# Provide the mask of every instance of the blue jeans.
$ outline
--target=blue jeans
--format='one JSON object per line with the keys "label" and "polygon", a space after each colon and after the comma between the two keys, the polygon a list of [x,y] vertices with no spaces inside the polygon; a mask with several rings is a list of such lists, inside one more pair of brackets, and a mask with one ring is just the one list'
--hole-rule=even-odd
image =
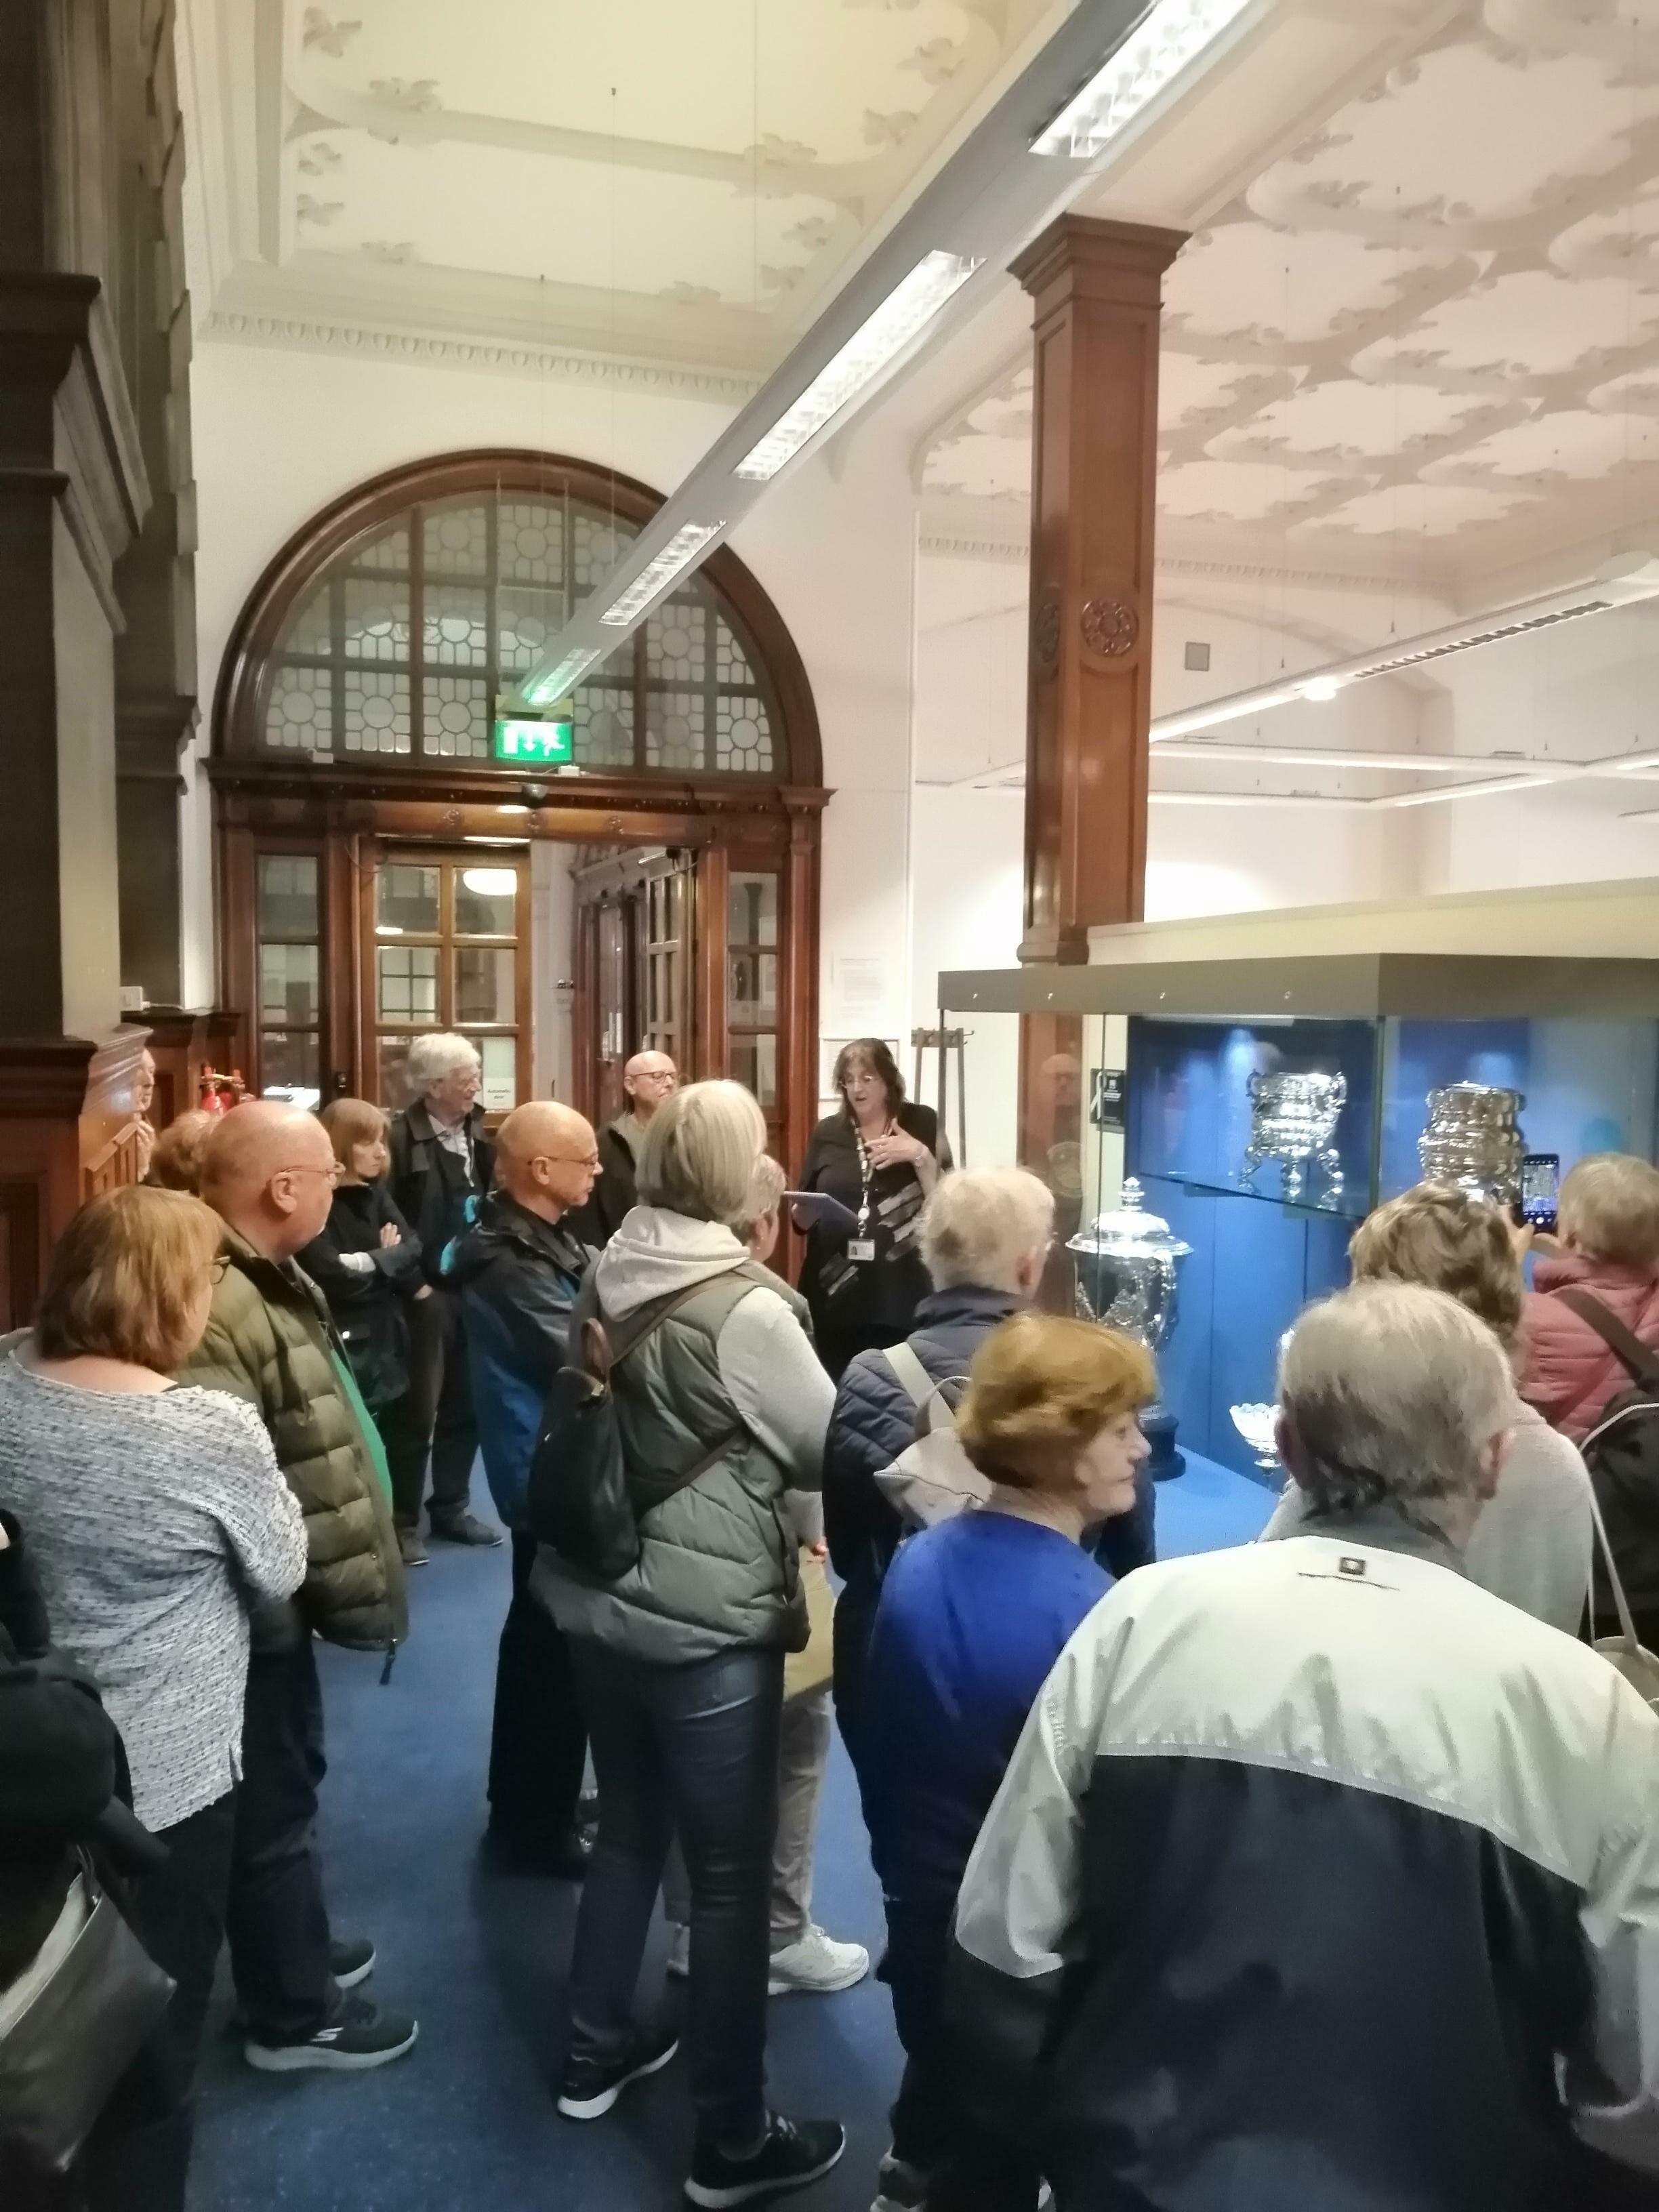
{"label": "blue jeans", "polygon": [[692,1899],[688,2014],[690,2083],[701,2141],[734,2155],[751,2150],[764,2127],[764,2041],[769,1953],[769,1897],[775,1824],[783,1658],[781,1650],[742,1647],[683,1666],[652,1664],[580,1638],[569,1644],[586,1714],[599,1801],[599,1831],[579,1912],[571,1977],[572,2051],[605,2057],[626,2045],[644,1945],[672,1836],[678,1832],[690,1876]]}

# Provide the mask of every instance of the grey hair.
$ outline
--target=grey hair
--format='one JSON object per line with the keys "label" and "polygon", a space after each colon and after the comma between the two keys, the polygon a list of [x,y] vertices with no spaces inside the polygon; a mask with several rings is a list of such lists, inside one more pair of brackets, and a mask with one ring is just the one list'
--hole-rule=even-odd
{"label": "grey hair", "polygon": [[640,1201],[696,1218],[733,1225],[745,1216],[755,1165],[767,1139],[765,1120],[752,1093],[730,1079],[698,1082],[672,1093],[655,1112],[646,1130],[635,1174]]}
{"label": "grey hair", "polygon": [[763,1152],[754,1164],[750,1187],[743,1213],[732,1225],[739,1242],[749,1243],[763,1218],[780,1209],[787,1186],[787,1174],[778,1162]]}
{"label": "grey hair", "polygon": [[406,1079],[415,1095],[421,1097],[451,1073],[469,1062],[477,1062],[479,1057],[476,1046],[465,1037],[454,1033],[435,1032],[418,1036],[410,1042],[405,1061]]}
{"label": "grey hair", "polygon": [[935,1286],[941,1288],[970,1285],[1012,1293],[1018,1290],[1017,1273],[1020,1261],[1033,1252],[1046,1248],[1053,1230],[1054,1203],[1052,1193],[1035,1175],[1018,1168],[958,1171],[941,1176],[922,1212],[918,1231],[921,1255]]}
{"label": "grey hair", "polygon": [[1483,1455],[1492,1438],[1511,1427],[1518,1409],[1510,1364],[1492,1329],[1449,1295],[1419,1285],[1374,1280],[1356,1285],[1307,1310],[1280,1352],[1279,1391],[1291,1473],[1314,1519],[1389,1505],[1416,1526],[1437,1528],[1478,1493]]}

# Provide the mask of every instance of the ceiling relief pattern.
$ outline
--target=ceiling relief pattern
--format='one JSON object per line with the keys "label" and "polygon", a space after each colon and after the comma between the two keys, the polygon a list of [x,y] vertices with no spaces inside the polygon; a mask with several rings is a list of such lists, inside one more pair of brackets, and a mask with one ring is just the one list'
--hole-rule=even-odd
{"label": "ceiling relief pattern", "polygon": [[[1639,0],[1485,0],[1273,164],[1193,238],[1167,277],[1160,418],[1159,511],[1183,536],[1283,540],[1287,559],[1420,557],[1425,571],[1474,568],[1546,524],[1555,536],[1637,529],[1659,513],[1659,3]],[[1029,502],[1031,380],[1021,366],[939,430],[921,465],[924,491],[1016,507]]]}
{"label": "ceiling relief pattern", "polygon": [[349,11],[295,0],[180,0],[198,98],[217,107],[200,142],[229,172],[223,191],[209,169],[204,197],[232,212],[221,222],[205,313],[337,323],[358,301],[364,326],[593,349],[617,358],[761,377],[781,358],[866,240],[906,198],[972,108],[1065,0],[793,0],[786,11],[729,0],[675,8],[659,0],[609,0],[605,7],[511,0],[466,9],[448,0],[356,0]]}

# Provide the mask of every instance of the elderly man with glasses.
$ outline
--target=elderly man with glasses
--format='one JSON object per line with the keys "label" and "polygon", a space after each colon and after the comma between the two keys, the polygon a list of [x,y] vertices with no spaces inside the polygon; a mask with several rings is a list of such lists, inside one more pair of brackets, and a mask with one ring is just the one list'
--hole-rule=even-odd
{"label": "elderly man with glasses", "polygon": [[544,1101],[522,1104],[507,1115],[496,1134],[495,1187],[477,1223],[446,1255],[443,1279],[449,1294],[459,1297],[486,1474],[498,1512],[512,1534],[513,1595],[501,1638],[489,1778],[491,1842],[514,1862],[576,1879],[586,1869],[586,1854],[576,1820],[586,1747],[586,1729],[563,1638],[545,1609],[528,1595],[538,1546],[526,1522],[526,1498],[544,1399],[565,1355],[571,1311],[592,1255],[572,1224],[592,1193],[601,1167],[593,1131],[585,1118],[562,1104]]}
{"label": "elderly man with glasses", "polygon": [[956,1923],[957,2007],[967,2090],[1029,2138],[1060,2207],[1308,2212],[1532,2212],[1625,2200],[1615,2165],[1659,2174],[1659,1720],[1607,1659],[1469,1580],[1462,1555],[1484,1504],[1500,1486],[1517,1406],[1509,1361],[1486,1324],[1438,1290],[1374,1281],[1305,1313],[1281,1358],[1279,1450],[1307,1508],[1282,1540],[1144,1568],[1109,1593],[1073,1635],[1041,1692],[962,1881]]}
{"label": "elderly man with glasses", "polygon": [[324,1760],[322,1705],[313,1637],[391,1657],[408,1632],[404,1575],[392,1516],[390,1480],[378,1433],[360,1395],[324,1297],[295,1259],[326,1222],[339,1170],[326,1131],[309,1113],[266,1099],[236,1106],[216,1127],[204,1152],[200,1192],[225,1224],[208,1328],[179,1381],[234,1394],[253,1406],[265,1424],[280,1468],[304,1510],[310,1563],[298,1598],[254,1615],[227,1929],[251,2064],[270,2072],[313,2068],[361,2071],[401,2056],[416,2039],[414,2018],[341,1993],[371,1971],[375,1954],[368,1940],[331,1942],[314,1825]]}

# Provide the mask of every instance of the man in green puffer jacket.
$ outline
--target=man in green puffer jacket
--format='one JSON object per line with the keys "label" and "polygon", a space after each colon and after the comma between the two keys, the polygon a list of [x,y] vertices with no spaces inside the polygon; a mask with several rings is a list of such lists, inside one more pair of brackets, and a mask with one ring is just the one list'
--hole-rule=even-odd
{"label": "man in green puffer jacket", "polygon": [[414,2018],[341,1995],[373,1967],[372,1944],[331,1942],[315,1832],[318,1787],[325,1770],[322,1709],[313,1634],[355,1649],[385,1651],[387,1673],[408,1626],[404,1572],[393,1526],[384,1450],[356,1388],[324,1297],[294,1258],[326,1221],[337,1168],[326,1132],[304,1110],[269,1100],[236,1107],[210,1137],[204,1157],[201,1193],[225,1224],[209,1327],[179,1381],[236,1394],[260,1413],[281,1467],[305,1514],[309,1556],[306,1581],[295,1599],[254,1617],[227,1926],[236,1986],[249,2026],[246,2057],[262,2070],[372,2068],[404,2054],[416,2039]]}

